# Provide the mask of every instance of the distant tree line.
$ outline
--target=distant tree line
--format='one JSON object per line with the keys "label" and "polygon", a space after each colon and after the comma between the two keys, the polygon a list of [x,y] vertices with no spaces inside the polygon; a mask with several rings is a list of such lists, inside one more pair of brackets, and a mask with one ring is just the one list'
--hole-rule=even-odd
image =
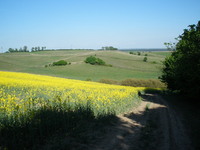
{"label": "distant tree line", "polygon": [[29,52],[29,51],[27,46],[22,47],[24,48],[18,48],[20,49],[14,48],[9,48],[7,52],[11,52],[9,53],[16,52]]}
{"label": "distant tree line", "polygon": [[[30,51],[29,51],[27,46],[23,46],[23,49],[22,47],[18,49],[16,48],[9,48],[7,52],[9,53],[16,52],[30,52]],[[46,50],[46,47],[42,47],[36,46],[38,47],[32,47],[31,50],[31,52],[33,52]]]}
{"label": "distant tree line", "polygon": [[41,47],[37,46],[39,47],[33,47],[31,48],[31,52],[41,51],[46,50],[46,47]]}
{"label": "distant tree line", "polygon": [[119,49],[112,46],[106,46],[101,48],[103,49],[101,50],[117,50]]}

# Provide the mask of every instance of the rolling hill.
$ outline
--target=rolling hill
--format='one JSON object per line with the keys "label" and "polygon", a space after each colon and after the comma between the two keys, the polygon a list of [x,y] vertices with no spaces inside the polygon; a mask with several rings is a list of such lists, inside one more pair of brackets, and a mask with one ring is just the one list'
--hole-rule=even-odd
{"label": "rolling hill", "polygon": [[[52,51],[27,52],[9,53],[4,53],[0,54],[0,70],[5,71],[10,71],[31,73],[38,74],[48,75],[67,78],[77,79],[82,80],[86,80],[99,81],[100,79],[104,79],[123,80],[128,78],[147,79],[157,79],[160,74],[160,69],[162,65],[161,61],[170,53],[168,52],[141,52],[141,55],[133,54],[129,54],[128,52],[118,51],[106,51],[84,50],[56,50]],[[105,66],[100,66],[87,64],[83,61],[89,56],[95,56],[104,60],[107,64],[111,64],[113,67]],[[67,62],[71,62],[71,65],[63,66],[56,66],[46,67],[44,66],[59,60],[66,60]],[[147,62],[143,61],[146,53],[147,57]]]}

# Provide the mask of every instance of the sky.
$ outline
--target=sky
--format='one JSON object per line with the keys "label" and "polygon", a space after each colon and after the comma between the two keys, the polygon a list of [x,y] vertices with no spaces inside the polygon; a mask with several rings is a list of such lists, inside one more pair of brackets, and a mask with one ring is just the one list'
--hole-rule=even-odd
{"label": "sky", "polygon": [[112,46],[120,49],[135,48],[165,48],[163,42],[174,42],[176,37],[182,34],[184,29],[188,28],[188,25],[195,24],[200,20],[200,0],[0,0],[0,52],[6,51],[9,48],[19,48],[26,45],[29,49],[36,46],[45,46],[49,49],[71,49],[99,49],[104,46]]}

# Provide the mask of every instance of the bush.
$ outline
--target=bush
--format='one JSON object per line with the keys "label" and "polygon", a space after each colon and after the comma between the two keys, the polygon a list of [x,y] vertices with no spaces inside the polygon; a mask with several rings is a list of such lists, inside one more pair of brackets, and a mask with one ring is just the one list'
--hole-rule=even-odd
{"label": "bush", "polygon": [[135,54],[133,52],[129,52],[129,54]]}
{"label": "bush", "polygon": [[94,56],[90,56],[86,58],[85,63],[88,63],[94,65],[105,65],[106,64],[102,59],[98,58],[97,58]]}
{"label": "bush", "polygon": [[144,57],[143,61],[146,62],[147,62],[147,57]]}
{"label": "bush", "polygon": [[64,60],[60,60],[56,62],[52,62],[54,63],[51,65],[56,66],[63,66],[69,64]]}
{"label": "bush", "polygon": [[92,79],[90,78],[88,78],[84,81],[92,81]]}
{"label": "bush", "polygon": [[157,64],[157,62],[155,61],[150,62],[153,64]]}

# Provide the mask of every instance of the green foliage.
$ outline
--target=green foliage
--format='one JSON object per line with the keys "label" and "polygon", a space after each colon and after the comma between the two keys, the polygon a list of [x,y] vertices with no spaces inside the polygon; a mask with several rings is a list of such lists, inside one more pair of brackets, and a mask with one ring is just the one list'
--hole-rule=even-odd
{"label": "green foliage", "polygon": [[157,64],[157,62],[155,61],[150,62],[153,64]]}
{"label": "green foliage", "polygon": [[39,47],[33,47],[31,48],[31,52],[41,51],[46,50],[46,47],[41,47],[37,46]]}
{"label": "green foliage", "polygon": [[172,52],[171,56],[167,57],[163,63],[164,66],[162,70],[162,74],[160,78],[163,82],[165,82],[170,90],[176,91],[176,90],[181,92],[182,93],[191,97],[195,97],[200,96],[200,43],[200,20],[197,25],[191,25],[190,24],[189,29],[185,29],[183,34],[179,36],[179,40],[177,44],[176,45],[176,50]]}
{"label": "green foliage", "polygon": [[88,78],[84,81],[92,81],[92,79],[90,78]]}
{"label": "green foliage", "polygon": [[106,46],[101,48],[103,49],[101,50],[118,50],[118,49],[112,46]]}
{"label": "green foliage", "polygon": [[105,65],[106,63],[101,59],[94,56],[90,56],[86,58],[85,63],[88,63],[94,65]]}
{"label": "green foliage", "polygon": [[135,54],[133,52],[129,52],[129,54]]}
{"label": "green foliage", "polygon": [[18,52],[29,52],[28,48],[29,47],[25,46],[24,47],[19,49],[15,48],[16,49],[12,48],[9,48],[8,51],[9,53]]}
{"label": "green foliage", "polygon": [[169,43],[165,42],[164,44],[170,52],[172,49],[172,51],[176,50],[176,43]]}
{"label": "green foliage", "polygon": [[141,52],[137,52],[138,55],[141,55]]}
{"label": "green foliage", "polygon": [[68,64],[65,60],[60,60],[56,62],[52,62],[54,63],[51,65],[56,66],[64,66]]}
{"label": "green foliage", "polygon": [[144,57],[143,61],[146,62],[147,62],[147,57]]}

